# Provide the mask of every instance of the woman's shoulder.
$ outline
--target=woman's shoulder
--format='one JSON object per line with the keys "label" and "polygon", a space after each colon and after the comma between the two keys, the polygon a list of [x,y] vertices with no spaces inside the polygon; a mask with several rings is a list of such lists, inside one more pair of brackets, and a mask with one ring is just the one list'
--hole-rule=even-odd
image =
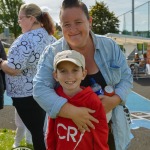
{"label": "woman's shoulder", "polygon": [[63,50],[65,50],[69,48],[67,45],[67,42],[66,44],[63,37],[61,38],[52,44],[52,45],[54,49],[55,53],[59,52]]}
{"label": "woman's shoulder", "polygon": [[24,35],[25,34],[22,34],[20,35],[15,39],[10,48],[16,46],[21,44],[19,43],[23,43],[21,42],[26,41],[26,39]]}
{"label": "woman's shoulder", "polygon": [[55,43],[57,40],[53,35],[49,35],[49,39],[51,44]]}
{"label": "woman's shoulder", "polygon": [[103,49],[104,47],[102,46],[105,46],[105,48],[108,47],[106,48],[112,49],[117,45],[115,41],[109,37],[108,37],[105,35],[93,34],[95,33],[91,32],[92,37],[97,49],[100,49],[98,48]]}
{"label": "woman's shoulder", "polygon": [[119,50],[119,47],[117,43],[112,39],[111,38],[104,35],[101,35],[95,34],[93,40],[95,44],[96,48],[96,49],[100,50],[100,51],[105,49],[105,51],[102,51],[103,53],[106,52],[106,54],[110,53],[109,54],[112,52],[113,53]]}
{"label": "woman's shoulder", "polygon": [[52,44],[54,47],[59,46],[63,44],[64,38],[63,37],[59,39],[54,43]]}
{"label": "woman's shoulder", "polygon": [[106,35],[101,35],[95,34],[97,40],[101,40],[102,42],[109,43],[115,43],[115,41],[109,37],[105,36]]}
{"label": "woman's shoulder", "polygon": [[[23,36],[19,39],[21,40],[25,40],[30,42],[31,43],[32,43],[39,42],[37,43],[42,42],[42,40],[45,40],[49,42],[50,43],[51,43],[55,42],[55,38],[52,36],[48,34],[46,30],[42,28],[37,28],[39,29],[32,30],[21,35]],[[50,42],[51,41],[53,42]]]}
{"label": "woman's shoulder", "polygon": [[37,35],[41,37],[42,39],[43,35],[46,36],[44,35],[48,36],[49,36],[49,35],[45,29],[43,28],[39,28],[37,29],[31,30],[27,32],[22,34],[22,38],[25,37],[30,37],[37,36]]}

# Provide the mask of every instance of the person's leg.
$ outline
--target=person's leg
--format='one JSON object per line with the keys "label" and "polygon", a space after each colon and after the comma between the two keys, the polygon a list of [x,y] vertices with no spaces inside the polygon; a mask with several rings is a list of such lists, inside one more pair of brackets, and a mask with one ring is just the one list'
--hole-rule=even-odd
{"label": "person's leg", "polygon": [[146,64],[147,75],[148,73],[150,76],[150,64]]}
{"label": "person's leg", "polygon": [[45,118],[45,114],[46,114],[44,110],[39,106],[33,98],[32,95],[31,97],[21,98],[12,98],[13,100],[13,104],[16,108],[18,113],[25,125],[29,130],[31,132],[33,144],[34,150],[45,150],[44,134],[43,129]]}
{"label": "person's leg", "polygon": [[0,109],[3,109],[4,105],[4,95],[2,93],[0,96]]}
{"label": "person's leg", "polygon": [[4,103],[4,87],[1,73],[0,71],[0,109],[3,109]]}
{"label": "person's leg", "polygon": [[20,143],[23,138],[24,138],[25,132],[25,126],[22,121],[17,112],[15,108],[15,123],[17,128],[16,129],[16,134],[14,140],[13,148],[15,148],[21,145],[20,144]]}
{"label": "person's leg", "polygon": [[115,145],[114,137],[112,131],[112,126],[111,128],[112,121],[110,120],[109,124],[108,122],[109,131],[108,140],[109,150],[116,150]]}
{"label": "person's leg", "polygon": [[46,142],[47,134],[48,130],[47,132],[48,128],[48,114],[46,114],[44,126],[43,130],[44,128],[44,133],[45,137],[44,135],[45,139],[45,146],[47,143]]}
{"label": "person's leg", "polygon": [[32,141],[32,136],[30,132],[26,127],[25,129],[25,138],[26,144],[33,144]]}
{"label": "person's leg", "polygon": [[136,62],[134,68],[135,66],[135,77],[138,77],[139,73],[139,64],[136,64]]}

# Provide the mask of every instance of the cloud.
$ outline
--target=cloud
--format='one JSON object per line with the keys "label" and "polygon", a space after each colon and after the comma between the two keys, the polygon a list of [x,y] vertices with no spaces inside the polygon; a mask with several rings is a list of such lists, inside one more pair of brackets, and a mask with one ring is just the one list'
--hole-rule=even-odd
{"label": "cloud", "polygon": [[47,12],[50,14],[52,11],[52,9],[46,6],[42,6],[40,7],[42,11]]}
{"label": "cloud", "polygon": [[[49,12],[51,16],[55,22],[59,22],[59,12],[61,4],[63,0],[23,0],[27,3],[34,3],[41,7],[48,7],[49,10],[50,8]],[[132,0],[123,0],[125,1],[117,0],[105,0],[104,3],[108,6],[109,10],[110,11],[112,12],[113,11],[116,16],[118,16],[123,14],[132,9]],[[96,0],[87,0],[89,1],[85,0],[81,0],[87,5],[88,9],[89,7],[95,5]],[[140,5],[146,3],[144,2],[148,2],[148,0],[134,0],[135,2],[135,7],[136,7]],[[101,2],[101,0],[97,0],[99,2]]]}

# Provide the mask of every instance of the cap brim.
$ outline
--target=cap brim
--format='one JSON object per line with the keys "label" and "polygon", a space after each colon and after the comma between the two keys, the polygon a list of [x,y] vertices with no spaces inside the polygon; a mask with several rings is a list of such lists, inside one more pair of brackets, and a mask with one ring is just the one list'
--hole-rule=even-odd
{"label": "cap brim", "polygon": [[56,69],[58,64],[61,62],[62,62],[66,61],[71,62],[76,65],[80,67],[83,65],[74,59],[68,58],[64,58],[66,59],[62,59],[59,61],[57,61],[56,65],[55,63],[55,68],[53,69]]}

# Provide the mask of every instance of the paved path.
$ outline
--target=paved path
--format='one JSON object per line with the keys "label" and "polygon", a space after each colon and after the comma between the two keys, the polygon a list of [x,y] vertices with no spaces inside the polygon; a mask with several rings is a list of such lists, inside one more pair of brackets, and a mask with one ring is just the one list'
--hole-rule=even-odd
{"label": "paved path", "polygon": [[133,87],[133,91],[134,91],[139,94],[145,97],[150,100],[150,78],[140,78],[138,79],[134,79]]}
{"label": "paved path", "polygon": [[131,130],[134,136],[134,139],[132,140],[130,145],[129,146],[128,150],[150,150],[150,129],[144,128],[141,127],[141,128],[135,130]]}
{"label": "paved path", "polygon": [[[134,79],[133,87],[134,85],[133,91],[141,95],[146,98],[147,98],[147,102],[145,99],[145,102],[141,103],[137,100],[137,98],[133,99],[136,101],[136,100],[139,102],[135,103],[134,104],[134,105],[138,104],[138,110],[141,110],[139,111],[135,111],[135,110],[131,112],[132,121],[133,121],[132,127],[133,129],[131,131],[134,136],[134,137],[132,140],[128,150],[150,150],[150,105],[148,101],[149,99],[150,101],[150,78],[145,78],[141,79],[142,78],[138,79]],[[130,109],[135,106],[129,106],[131,107]]]}
{"label": "paved path", "polygon": [[[148,119],[149,121],[150,119],[150,112],[148,109],[146,113],[143,113],[143,109],[141,112],[141,110],[136,112],[135,111],[131,112],[132,119],[136,122],[135,128],[131,130],[133,134],[134,138],[132,140],[128,150],[150,150],[150,129],[146,127],[149,126],[150,128],[150,124],[146,122],[144,125],[147,125],[143,127],[140,127],[140,123],[141,123],[140,119],[144,119],[144,121]],[[0,110],[0,128],[5,128],[15,130],[16,128],[14,121],[14,107],[12,106],[5,106],[3,110]],[[134,86],[133,91],[145,97],[150,100],[150,78],[146,79],[135,79],[134,82]],[[132,107],[131,108],[132,110]]]}
{"label": "paved path", "polygon": [[15,110],[13,106],[5,106],[4,109],[0,110],[0,128],[3,129],[3,128],[15,130],[16,128],[14,118],[15,118],[15,114],[14,110]]}

